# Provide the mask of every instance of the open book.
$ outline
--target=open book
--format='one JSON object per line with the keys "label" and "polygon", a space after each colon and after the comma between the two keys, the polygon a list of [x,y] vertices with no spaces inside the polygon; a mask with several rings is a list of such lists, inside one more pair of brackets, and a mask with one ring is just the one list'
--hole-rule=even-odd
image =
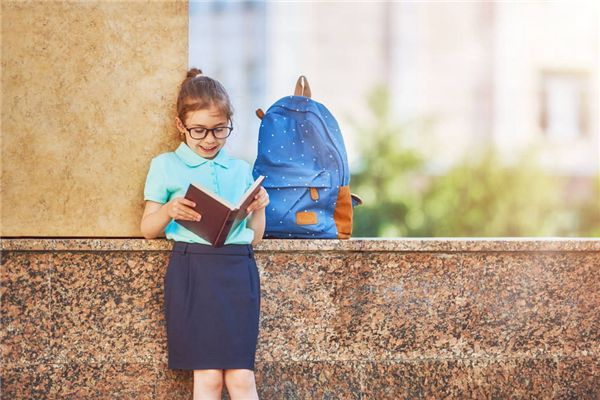
{"label": "open book", "polygon": [[233,205],[226,200],[205,188],[193,183],[189,185],[186,193],[185,198],[195,202],[194,210],[202,215],[200,221],[192,221],[175,219],[176,222],[209,242],[214,247],[219,247],[223,245],[230,231],[236,228],[248,215],[246,211],[247,207],[251,204],[260,189],[264,176],[260,175],[252,185],[242,196],[237,205]]}

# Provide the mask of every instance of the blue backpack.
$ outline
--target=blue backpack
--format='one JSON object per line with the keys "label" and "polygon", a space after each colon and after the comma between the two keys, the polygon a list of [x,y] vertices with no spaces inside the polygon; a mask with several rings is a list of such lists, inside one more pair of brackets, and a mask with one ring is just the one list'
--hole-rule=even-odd
{"label": "blue backpack", "polygon": [[266,113],[259,109],[256,113],[262,120],[259,132],[257,158],[254,164],[253,175],[255,179],[260,175],[266,176],[263,185],[270,196],[270,203],[266,209],[266,221],[265,238],[330,238],[347,239],[351,237],[353,207],[362,202],[357,196],[351,195],[349,187],[350,175],[347,157],[342,135],[337,122],[325,106],[311,99],[310,87],[305,77],[299,76],[294,95],[281,98],[268,109]]}

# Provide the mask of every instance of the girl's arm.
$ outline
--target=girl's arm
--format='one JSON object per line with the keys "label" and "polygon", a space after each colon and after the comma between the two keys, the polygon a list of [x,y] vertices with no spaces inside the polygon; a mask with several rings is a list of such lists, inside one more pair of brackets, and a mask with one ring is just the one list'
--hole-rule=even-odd
{"label": "girl's arm", "polygon": [[252,242],[253,246],[262,240],[264,234],[265,226],[265,208],[260,208],[262,209],[255,210],[251,215],[248,222],[247,226],[254,231],[254,238]]}
{"label": "girl's arm", "polygon": [[167,215],[165,204],[162,204],[147,200],[141,222],[140,229],[145,239],[153,239],[164,235],[164,230],[170,221],[170,217]]}
{"label": "girl's arm", "polygon": [[141,222],[140,229],[145,239],[153,239],[164,235],[164,230],[173,218],[179,219],[199,221],[201,217],[199,213],[195,212],[191,207],[195,207],[195,203],[184,198],[175,198],[164,204],[151,201],[146,201],[146,205],[144,211]]}
{"label": "girl's arm", "polygon": [[247,210],[251,214],[248,221],[247,226],[254,231],[254,238],[251,245],[255,245],[262,240],[264,234],[266,221],[265,214],[265,208],[269,203],[269,197],[267,191],[262,187],[253,201],[249,206]]}

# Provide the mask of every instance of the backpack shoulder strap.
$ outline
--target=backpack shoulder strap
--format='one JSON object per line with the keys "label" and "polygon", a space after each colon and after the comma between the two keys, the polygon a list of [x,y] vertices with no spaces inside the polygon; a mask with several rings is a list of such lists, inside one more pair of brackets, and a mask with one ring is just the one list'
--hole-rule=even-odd
{"label": "backpack shoulder strap", "polygon": [[[311,90],[308,81],[304,75],[301,75],[298,79],[295,87],[294,94],[296,96],[303,96],[311,99]],[[256,115],[261,121],[266,113],[260,108],[255,111]]]}

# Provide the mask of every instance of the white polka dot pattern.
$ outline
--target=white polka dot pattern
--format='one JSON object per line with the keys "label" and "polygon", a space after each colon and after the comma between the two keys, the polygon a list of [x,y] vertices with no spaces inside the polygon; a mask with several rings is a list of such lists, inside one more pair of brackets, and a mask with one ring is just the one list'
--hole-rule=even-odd
{"label": "white polka dot pattern", "polygon": [[[338,234],[334,214],[340,186],[347,186],[349,182],[348,162],[343,139],[336,120],[322,104],[302,96],[288,96],[281,99],[268,109],[262,120],[259,131],[258,154],[254,167],[253,175],[266,175],[264,186],[270,195],[270,206],[266,209],[267,223],[265,236],[276,238],[336,238]],[[296,212],[316,213],[316,224],[312,218],[307,220],[309,224],[298,224],[296,220]]]}

